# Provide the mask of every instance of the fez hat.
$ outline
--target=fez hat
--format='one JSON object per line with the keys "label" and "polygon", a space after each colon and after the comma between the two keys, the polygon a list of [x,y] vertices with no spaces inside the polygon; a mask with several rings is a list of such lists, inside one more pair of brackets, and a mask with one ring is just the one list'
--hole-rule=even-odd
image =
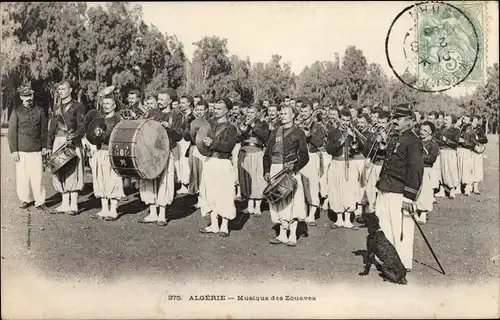
{"label": "fez hat", "polygon": [[393,117],[396,118],[400,118],[410,116],[414,116],[414,112],[411,109],[409,105],[410,104],[403,103],[405,104],[400,104],[395,107],[393,111]]}
{"label": "fez hat", "polygon": [[21,85],[18,90],[21,97],[22,96],[31,96],[34,92],[29,85]]}
{"label": "fez hat", "polygon": [[226,97],[220,98],[218,102],[223,102],[226,106],[227,109],[230,110],[232,109],[233,105],[232,101],[228,98]]}

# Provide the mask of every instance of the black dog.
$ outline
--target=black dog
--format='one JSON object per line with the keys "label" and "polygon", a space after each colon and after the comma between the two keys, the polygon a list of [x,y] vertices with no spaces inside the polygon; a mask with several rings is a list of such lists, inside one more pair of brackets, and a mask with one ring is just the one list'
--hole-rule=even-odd
{"label": "black dog", "polygon": [[[366,214],[365,219],[368,232],[367,241],[367,259],[364,271],[358,275],[368,275],[372,264],[375,264],[381,273],[380,275],[386,280],[399,284],[407,284],[406,275],[406,269],[401,260],[394,246],[389,241],[382,230],[380,230],[379,219],[375,214]],[[375,256],[383,263],[379,265],[375,260]]]}

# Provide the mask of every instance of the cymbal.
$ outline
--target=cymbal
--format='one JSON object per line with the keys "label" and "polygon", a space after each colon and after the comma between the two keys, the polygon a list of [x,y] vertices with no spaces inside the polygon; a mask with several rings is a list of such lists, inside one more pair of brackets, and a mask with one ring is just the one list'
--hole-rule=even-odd
{"label": "cymbal", "polygon": [[95,117],[99,116],[99,112],[95,109],[92,109],[85,115],[84,120],[85,131],[87,130],[89,125]]}
{"label": "cymbal", "polygon": [[195,143],[200,153],[204,156],[210,156],[212,153],[212,149],[204,145],[203,141],[205,137],[209,137],[214,140],[214,133],[211,128],[210,126],[203,126],[201,127],[200,127],[196,135],[196,138]]}
{"label": "cymbal", "polygon": [[112,85],[112,86],[105,87],[105,88],[98,92],[98,96],[100,97],[104,97],[109,95],[110,94],[115,90],[115,86]]}
{"label": "cymbal", "polygon": [[204,126],[209,126],[209,124],[208,122],[205,118],[201,117],[200,117],[193,120],[190,125],[190,135],[193,141],[196,141],[196,135],[199,129]]}
{"label": "cymbal", "polygon": [[97,136],[95,133],[95,129],[99,127],[100,129],[101,127],[102,131],[106,131],[106,128],[105,119],[101,117],[95,117],[90,123],[87,129],[86,133],[86,137],[89,142],[94,145],[98,145],[98,144],[102,143],[101,136]]}

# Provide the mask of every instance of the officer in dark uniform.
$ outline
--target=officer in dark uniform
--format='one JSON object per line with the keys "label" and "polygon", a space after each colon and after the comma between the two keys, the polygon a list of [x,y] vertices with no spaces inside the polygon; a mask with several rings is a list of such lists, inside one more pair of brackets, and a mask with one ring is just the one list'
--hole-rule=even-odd
{"label": "officer in dark uniform", "polygon": [[376,203],[376,213],[379,218],[381,228],[389,240],[395,247],[403,263],[408,270],[412,269],[414,230],[414,222],[411,216],[415,211],[415,205],[421,187],[424,168],[422,142],[414,131],[415,117],[407,104],[396,106],[393,116],[396,122],[396,134],[389,141],[383,166],[376,187],[378,192]]}

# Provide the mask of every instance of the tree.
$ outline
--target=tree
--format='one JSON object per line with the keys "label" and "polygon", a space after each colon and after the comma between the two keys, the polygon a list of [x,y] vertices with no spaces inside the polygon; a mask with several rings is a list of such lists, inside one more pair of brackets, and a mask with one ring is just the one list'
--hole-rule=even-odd
{"label": "tree", "polygon": [[206,37],[194,43],[196,47],[193,57],[192,67],[194,84],[197,91],[208,97],[219,97],[224,93],[225,89],[223,86],[226,77],[231,71],[231,63],[228,56],[227,39],[222,39],[213,35],[212,37]]}
{"label": "tree", "polygon": [[282,56],[278,55],[273,55],[270,61],[266,64],[258,63],[253,66],[252,71],[251,81],[254,94],[254,101],[265,99],[271,99],[277,101],[281,101],[287,95],[291,95],[295,81],[294,76],[291,71],[291,67],[289,63],[281,63]]}
{"label": "tree", "polygon": [[345,103],[355,103],[359,106],[361,96],[363,93],[363,88],[365,84],[367,75],[367,61],[362,51],[357,49],[353,46],[349,46],[346,50],[343,60],[341,70],[342,82],[344,87],[342,91],[347,91],[349,95],[346,100],[350,98],[350,101],[345,101]]}

